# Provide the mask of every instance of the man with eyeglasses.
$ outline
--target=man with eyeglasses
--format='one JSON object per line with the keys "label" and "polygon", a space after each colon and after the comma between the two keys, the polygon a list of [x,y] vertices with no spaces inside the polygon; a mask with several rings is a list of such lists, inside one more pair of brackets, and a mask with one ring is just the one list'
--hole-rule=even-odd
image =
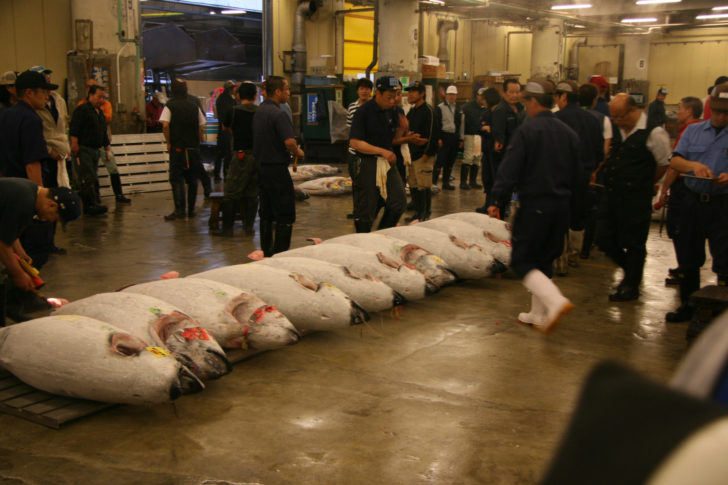
{"label": "man with eyeglasses", "polygon": [[674,150],[670,167],[686,175],[684,182],[687,190],[683,200],[684,211],[675,240],[678,261],[681,305],[676,311],[667,313],[666,318],[668,322],[690,321],[695,310],[689,303],[689,295],[700,288],[700,269],[705,261],[705,242],[707,238],[713,261],[712,269],[717,275],[718,285],[728,285],[728,128],[728,82],[715,86],[710,103],[711,119],[687,126]]}
{"label": "man with eyeglasses", "polygon": [[634,99],[626,93],[619,93],[610,101],[610,114],[617,128],[614,132],[609,156],[603,167],[605,182],[605,192],[598,215],[598,244],[601,250],[623,269],[624,275],[615,292],[609,295],[609,300],[618,302],[638,299],[646,255],[646,243],[651,220],[654,183],[662,177],[669,164],[670,146],[668,133],[661,127],[648,128],[646,114],[638,108]]}

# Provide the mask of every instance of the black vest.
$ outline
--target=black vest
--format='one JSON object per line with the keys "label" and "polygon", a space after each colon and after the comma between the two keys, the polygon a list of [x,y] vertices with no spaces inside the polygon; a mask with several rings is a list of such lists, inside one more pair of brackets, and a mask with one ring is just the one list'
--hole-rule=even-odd
{"label": "black vest", "polygon": [[606,186],[608,191],[612,191],[647,194],[652,195],[655,171],[657,166],[656,160],[646,145],[647,140],[651,130],[641,129],[636,131],[624,141],[618,128],[614,126],[614,134],[611,144],[610,156],[605,165]]}
{"label": "black vest", "polygon": [[247,109],[243,107],[248,105],[236,105],[232,110],[232,119],[231,126],[233,137],[233,146],[234,150],[253,150],[253,120],[256,110]]}
{"label": "black vest", "polygon": [[200,142],[199,137],[199,121],[198,114],[199,108],[192,102],[185,98],[184,99],[172,98],[165,106],[170,110],[171,116],[169,125],[170,135],[170,143],[173,148],[197,148]]}

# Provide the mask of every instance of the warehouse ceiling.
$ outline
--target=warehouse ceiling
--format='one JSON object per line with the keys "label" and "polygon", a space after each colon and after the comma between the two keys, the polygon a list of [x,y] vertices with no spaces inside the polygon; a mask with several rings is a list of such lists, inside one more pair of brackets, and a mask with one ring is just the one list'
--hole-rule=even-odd
{"label": "warehouse ceiling", "polygon": [[[420,7],[427,10],[458,13],[472,20],[484,20],[522,25],[535,24],[547,18],[558,18],[566,20],[569,25],[595,30],[614,30],[627,32],[644,33],[656,30],[667,32],[678,29],[695,28],[728,27],[728,10],[710,10],[714,7],[728,6],[728,0],[687,0],[638,5],[636,0],[615,0],[607,1],[599,0],[501,0],[497,1],[485,0],[420,0]],[[563,5],[589,4],[593,5],[589,8],[572,8],[552,10],[553,5]],[[698,19],[698,15],[715,15],[724,14],[725,18]],[[639,19],[652,18],[653,22],[623,22],[624,19]]]}

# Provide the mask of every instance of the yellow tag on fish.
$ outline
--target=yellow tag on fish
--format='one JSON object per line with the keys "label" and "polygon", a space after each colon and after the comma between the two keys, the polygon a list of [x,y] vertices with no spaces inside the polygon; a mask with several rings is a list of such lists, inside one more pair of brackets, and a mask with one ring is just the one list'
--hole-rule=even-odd
{"label": "yellow tag on fish", "polygon": [[172,355],[169,352],[164,349],[160,347],[146,347],[146,350],[152,353],[154,356],[159,357],[168,357]]}
{"label": "yellow tag on fish", "polygon": [[438,257],[434,255],[433,254],[433,258],[436,263],[440,264],[444,264],[444,261]]}

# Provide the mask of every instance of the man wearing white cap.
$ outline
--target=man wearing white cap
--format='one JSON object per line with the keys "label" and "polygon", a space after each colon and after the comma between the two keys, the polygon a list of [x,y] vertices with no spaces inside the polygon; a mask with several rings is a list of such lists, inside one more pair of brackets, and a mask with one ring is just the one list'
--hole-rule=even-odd
{"label": "man wearing white cap", "polygon": [[572,196],[576,198],[583,185],[582,167],[579,161],[578,135],[550,111],[553,106],[553,83],[545,80],[533,80],[527,84],[524,94],[526,112],[531,121],[523,125],[514,133],[512,142],[498,170],[493,188],[493,204],[488,207],[488,213],[493,217],[500,217],[499,207],[517,185],[519,191],[520,209],[516,214],[513,229],[513,246],[511,266],[518,275],[523,278],[523,283],[532,295],[530,312],[518,314],[519,321],[533,325],[544,332],[549,332],[574,307],[551,280],[554,260],[561,254],[569,224]]}
{"label": "man wearing white cap", "polygon": [[441,129],[438,144],[439,149],[433,171],[433,185],[437,185],[441,169],[443,176],[443,184],[442,188],[448,190],[454,190],[455,187],[450,184],[450,177],[453,165],[457,156],[458,149],[462,146],[461,128],[462,114],[460,109],[456,104],[456,100],[458,92],[456,86],[452,85],[447,88],[445,101],[441,103],[437,106],[436,115],[439,117]]}

